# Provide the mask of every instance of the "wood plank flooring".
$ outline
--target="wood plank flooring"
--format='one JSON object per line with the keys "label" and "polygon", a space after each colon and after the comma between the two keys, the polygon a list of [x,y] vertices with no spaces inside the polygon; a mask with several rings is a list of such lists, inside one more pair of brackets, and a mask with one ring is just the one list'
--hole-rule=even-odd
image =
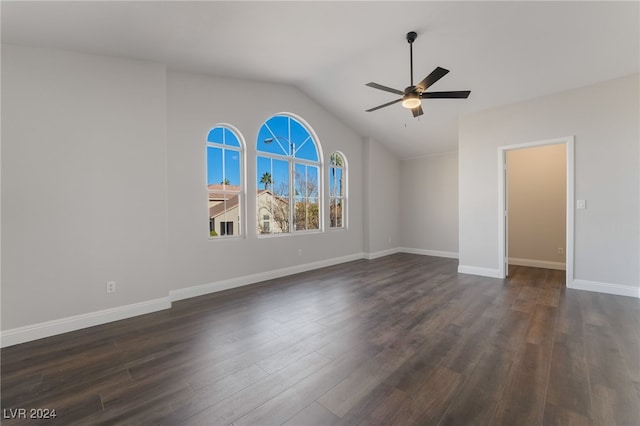
{"label": "wood plank flooring", "polygon": [[[565,289],[564,272],[512,266],[508,280],[501,280],[457,274],[457,260],[405,254],[398,254],[371,261],[361,260],[175,303],[169,310],[6,348],[1,351],[1,402],[4,424],[116,424],[308,426],[325,425],[640,425],[640,306],[636,299]],[[56,409],[55,419],[17,419],[18,409]]]}

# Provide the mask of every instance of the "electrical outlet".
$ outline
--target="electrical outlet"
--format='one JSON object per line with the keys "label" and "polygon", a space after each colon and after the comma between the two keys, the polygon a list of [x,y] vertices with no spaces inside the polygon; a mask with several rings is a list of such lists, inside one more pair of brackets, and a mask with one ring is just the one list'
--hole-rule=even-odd
{"label": "electrical outlet", "polygon": [[298,250],[298,256],[302,256],[302,250],[300,247]]}
{"label": "electrical outlet", "polygon": [[560,247],[558,248],[557,249],[557,253],[562,255],[563,253],[564,255],[564,248]]}
{"label": "electrical outlet", "polygon": [[106,284],[106,293],[108,294],[115,293],[116,291],[116,282],[114,281],[107,281]]}

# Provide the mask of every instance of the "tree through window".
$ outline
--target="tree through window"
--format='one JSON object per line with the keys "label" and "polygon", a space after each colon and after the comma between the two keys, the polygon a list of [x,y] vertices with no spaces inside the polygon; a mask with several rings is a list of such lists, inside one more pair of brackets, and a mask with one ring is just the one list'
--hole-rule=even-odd
{"label": "tree through window", "polygon": [[338,152],[333,152],[330,157],[329,176],[330,228],[341,228],[345,227],[346,204],[346,161],[342,154]]}
{"label": "tree through window", "polygon": [[320,159],[318,146],[311,133],[301,122],[288,115],[276,115],[267,120],[259,130],[257,144],[257,233],[262,234],[275,234],[304,231],[321,230],[320,175]]}

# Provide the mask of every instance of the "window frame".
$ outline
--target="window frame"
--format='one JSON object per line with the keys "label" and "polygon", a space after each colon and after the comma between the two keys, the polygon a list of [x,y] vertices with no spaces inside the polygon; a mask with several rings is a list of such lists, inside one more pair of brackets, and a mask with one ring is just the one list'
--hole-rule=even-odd
{"label": "window frame", "polygon": [[[262,122],[259,128],[256,140],[256,198],[259,194],[259,185],[257,181],[260,173],[258,169],[259,157],[286,162],[288,171],[288,219],[287,226],[289,231],[273,232],[274,217],[270,218],[270,233],[260,232],[260,223],[264,221],[263,214],[260,210],[260,203],[256,201],[256,217],[258,221],[256,228],[256,235],[260,238],[265,238],[320,233],[324,232],[323,185],[324,177],[322,148],[317,136],[309,124],[302,118],[294,114],[282,112],[272,115]],[[312,198],[317,198],[318,210],[318,228],[295,230],[296,190],[296,167],[298,165],[315,167],[317,171],[317,195]],[[291,133],[291,121],[288,122],[288,133],[286,137],[274,134],[267,123],[275,117],[285,117],[298,123],[307,133],[309,137],[305,139],[304,144],[311,142],[314,146],[318,160],[316,161],[299,158],[295,156],[302,145],[297,149],[290,139]],[[273,140],[278,142],[283,151],[282,141],[286,142],[289,148],[289,154],[285,155],[261,150],[258,148],[260,133],[264,126],[266,126]]]}
{"label": "window frame", "polygon": [[[328,190],[329,208],[329,230],[346,230],[348,227],[348,163],[345,155],[340,151],[333,151],[329,157],[328,178],[329,192]],[[342,183],[342,196],[337,196],[332,192],[331,181],[332,169],[341,169]],[[333,205],[333,200],[340,199],[342,204],[341,211],[341,226],[332,226],[331,221],[331,209]],[[342,161],[342,165],[334,168],[333,161],[334,155],[338,155]]]}
{"label": "window frame", "polygon": [[[237,195],[238,199],[238,220],[237,232],[232,220],[232,228],[236,233],[231,235],[225,234],[221,234],[218,229],[222,223],[230,222],[228,220],[218,221],[214,219],[214,229],[217,235],[212,236],[210,231],[208,237],[209,240],[226,240],[244,238],[246,237],[246,177],[245,173],[246,169],[246,143],[240,131],[233,126],[227,123],[218,123],[209,129],[205,138],[205,182],[207,190],[207,215],[209,223],[209,229],[211,229],[211,218],[209,202],[211,194],[216,193],[222,194],[231,198]],[[225,151],[230,151],[237,152],[239,156],[239,170],[238,172],[240,181],[237,190],[230,190],[224,187],[222,189],[210,190],[208,181],[209,169],[208,154],[209,156],[208,148],[217,148],[222,150],[223,168],[225,167]],[[209,135],[213,130],[221,127],[224,139],[226,130],[234,135],[240,146],[238,147],[231,145],[209,141]],[[223,180],[227,177],[223,171]],[[227,224],[224,229],[228,229]]]}

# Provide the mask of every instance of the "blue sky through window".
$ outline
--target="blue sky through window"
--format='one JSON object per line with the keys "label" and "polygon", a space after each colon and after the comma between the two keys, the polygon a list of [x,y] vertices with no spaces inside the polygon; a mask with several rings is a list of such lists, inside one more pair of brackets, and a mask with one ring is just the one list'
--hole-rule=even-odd
{"label": "blue sky through window", "polygon": [[[318,161],[318,151],[311,135],[304,126],[292,117],[279,115],[268,119],[259,130],[256,148],[259,153],[261,152],[288,157],[294,156],[295,158],[313,161]],[[257,187],[260,191],[266,187],[262,181],[265,173],[270,173],[273,183],[270,187],[280,195],[288,195],[282,193],[284,186],[288,186],[289,173],[286,161],[276,160],[258,155],[257,162]]]}
{"label": "blue sky through window", "polygon": [[[241,182],[241,175],[240,171],[241,161],[239,148],[241,147],[238,137],[230,130],[224,127],[216,127],[209,132],[207,139],[208,142],[223,145],[224,147],[215,146],[207,146],[207,185],[216,184],[220,184],[228,180],[228,185],[234,185],[239,186]],[[237,149],[228,149],[225,147],[236,148]]]}

